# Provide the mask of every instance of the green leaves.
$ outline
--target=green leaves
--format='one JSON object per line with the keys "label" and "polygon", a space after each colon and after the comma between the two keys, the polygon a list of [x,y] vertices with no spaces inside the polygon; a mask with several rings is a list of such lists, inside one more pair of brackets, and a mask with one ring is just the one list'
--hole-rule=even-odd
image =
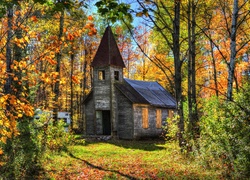
{"label": "green leaves", "polygon": [[200,145],[201,149],[200,150],[201,154],[204,158],[204,161],[210,165],[211,159],[215,160],[223,165],[225,169],[224,174],[225,178],[230,176],[236,179],[243,179],[249,176],[250,168],[250,155],[249,151],[250,147],[250,137],[249,133],[250,129],[250,114],[248,109],[249,105],[250,93],[249,88],[250,84],[246,83],[241,91],[234,96],[235,102],[225,102],[216,98],[211,98],[203,104],[203,115],[201,119],[201,125],[202,129],[201,132]]}
{"label": "green leaves", "polygon": [[130,13],[129,14],[130,9],[130,5],[123,3],[118,4],[115,0],[106,0],[102,1],[103,0],[99,1],[94,5],[98,8],[98,13],[99,13],[106,18],[109,23],[110,20],[113,24],[114,23],[117,21],[127,19],[131,22],[132,21],[132,17]]}

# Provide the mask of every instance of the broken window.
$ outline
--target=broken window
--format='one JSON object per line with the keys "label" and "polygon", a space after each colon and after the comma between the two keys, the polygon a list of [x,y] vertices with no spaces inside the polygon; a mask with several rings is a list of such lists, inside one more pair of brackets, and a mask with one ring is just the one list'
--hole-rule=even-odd
{"label": "broken window", "polygon": [[101,80],[105,80],[105,71],[103,70],[99,70],[98,73],[98,79]]}
{"label": "broken window", "polygon": [[114,78],[115,80],[119,80],[119,71],[114,71]]}
{"label": "broken window", "polygon": [[147,128],[149,127],[148,114],[148,108],[142,108],[142,127],[146,129]]}
{"label": "broken window", "polygon": [[162,124],[162,121],[161,123],[162,119],[162,113],[161,109],[156,109],[156,128],[161,128]]}

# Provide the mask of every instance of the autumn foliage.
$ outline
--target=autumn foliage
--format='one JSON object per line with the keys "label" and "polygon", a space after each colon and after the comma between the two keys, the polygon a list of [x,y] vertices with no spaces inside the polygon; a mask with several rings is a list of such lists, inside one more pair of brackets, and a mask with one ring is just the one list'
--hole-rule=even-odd
{"label": "autumn foliage", "polygon": [[[87,51],[88,47],[83,37],[95,36],[97,32],[93,22],[94,18],[91,16],[86,17],[81,9],[81,4],[75,4],[74,7],[69,4],[65,4],[61,6],[60,2],[52,4],[46,4],[45,1],[36,1],[29,3],[25,1],[18,1],[12,4],[5,1],[0,5],[6,8],[1,14],[0,33],[0,67],[1,65],[0,79],[0,154],[4,153],[2,148],[8,141],[22,133],[21,124],[28,118],[30,122],[33,121],[35,108],[50,109],[61,103],[60,110],[69,111],[70,104],[69,91],[72,91],[72,98],[76,98],[80,93],[81,100],[86,92],[87,83],[83,86],[83,79],[87,79],[88,75],[87,69],[82,75],[83,68],[88,69],[90,61],[83,58],[82,52]],[[62,8],[68,12],[65,23],[62,36],[59,40],[57,35],[59,28],[59,12]],[[59,82],[61,95],[58,102],[53,101],[54,94],[53,90],[56,82]],[[59,52],[63,54],[63,57],[59,72],[56,71],[57,60],[56,59]],[[77,108],[79,109],[72,112],[73,118],[78,119],[80,112],[78,111],[81,107]],[[78,128],[78,122],[76,119],[74,128]],[[75,21],[77,15],[81,15],[81,18]],[[74,54],[77,60],[71,59]]]}
{"label": "autumn foliage", "polygon": [[[60,1],[39,0],[27,1],[12,1],[2,0],[0,4],[0,154],[0,166],[8,170],[8,177],[19,178],[24,178],[25,174],[32,174],[32,163],[37,165],[40,157],[38,144],[47,144],[50,149],[64,149],[68,142],[60,141],[60,136],[66,135],[50,124],[49,131],[45,120],[38,129],[34,124],[34,119],[36,108],[46,112],[56,110],[70,112],[72,121],[69,129],[82,133],[84,129],[83,100],[91,89],[92,77],[91,62],[94,56],[100,40],[102,32],[106,25],[112,22],[112,27],[126,67],[123,74],[128,78],[142,80],[157,81],[179,100],[178,111],[174,121],[169,122],[169,127],[174,126],[170,132],[172,139],[183,136],[180,145],[184,146],[182,152],[191,154],[204,160],[206,168],[211,168],[215,162],[219,162],[225,170],[222,177],[239,179],[249,176],[249,88],[250,70],[249,1],[235,0],[196,1],[192,0],[178,1],[136,1],[138,6],[134,8],[125,3],[119,3],[114,0],[96,2],[100,14],[104,16],[104,20],[97,16],[89,14],[87,4],[83,1],[64,0]],[[128,178],[135,177],[156,179],[167,174],[178,177],[179,173],[190,175],[189,171],[176,172],[176,168],[166,168],[164,172],[151,166],[149,170],[145,167],[142,160],[137,157],[130,162],[121,163],[121,169],[114,164],[115,176],[112,172],[103,170],[110,168],[109,164],[103,157],[92,162],[93,167],[102,167],[102,171],[97,168],[90,168],[89,161],[77,161],[78,167],[85,163],[83,168],[79,168],[76,176],[71,169],[64,169],[55,175],[52,166],[50,173],[54,178],[66,178],[71,173],[72,178],[88,178],[97,172],[99,177]],[[233,71],[232,86],[233,93],[232,97],[228,98],[229,73]],[[134,29],[130,24],[132,15],[138,20]],[[195,135],[189,127],[194,125],[198,129]],[[194,116],[189,115],[195,112],[197,116],[194,123]],[[50,139],[46,139],[46,133],[51,133]],[[236,66],[230,67],[230,61],[234,62]],[[126,164],[131,164],[132,170],[128,168]],[[62,131],[64,125],[58,123]],[[236,16],[237,24],[233,25]],[[57,132],[62,134],[52,136]],[[235,42],[235,49],[231,46]],[[177,132],[180,127],[182,132]],[[34,138],[35,133],[39,138]],[[232,30],[236,28],[237,33]],[[24,149],[29,148],[30,152]]]}

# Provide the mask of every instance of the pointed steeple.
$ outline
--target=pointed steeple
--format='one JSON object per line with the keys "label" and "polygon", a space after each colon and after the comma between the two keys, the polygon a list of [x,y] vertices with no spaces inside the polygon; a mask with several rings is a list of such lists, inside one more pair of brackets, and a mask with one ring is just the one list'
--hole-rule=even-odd
{"label": "pointed steeple", "polygon": [[93,68],[94,67],[103,66],[107,66],[112,65],[124,68],[125,66],[121,55],[116,42],[110,26],[108,26],[105,31],[100,44],[97,51],[92,63]]}

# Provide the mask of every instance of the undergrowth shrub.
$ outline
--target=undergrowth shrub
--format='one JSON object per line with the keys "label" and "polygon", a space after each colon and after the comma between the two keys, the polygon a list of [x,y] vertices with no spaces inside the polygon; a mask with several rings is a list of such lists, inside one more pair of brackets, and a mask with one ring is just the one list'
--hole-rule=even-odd
{"label": "undergrowth shrub", "polygon": [[58,120],[58,122],[54,123],[49,113],[43,113],[38,120],[34,120],[32,124],[34,137],[36,138],[37,146],[40,146],[41,151],[49,150],[54,151],[58,151],[67,150],[67,146],[71,145],[74,141],[74,135],[69,132],[68,131],[68,127],[66,123],[62,120]]}
{"label": "undergrowth shrub", "polygon": [[46,134],[47,132],[47,142],[46,144],[48,149],[52,151],[60,151],[67,150],[67,147],[72,144],[73,144],[74,140],[74,136],[70,133],[66,131],[65,126],[66,128],[65,123],[63,120],[59,120],[56,124],[57,125],[49,125]]}
{"label": "undergrowth shrub", "polygon": [[34,176],[39,168],[40,151],[35,142],[30,125],[31,119],[28,117],[24,117],[23,119],[19,121],[17,126],[19,134],[20,135],[8,139],[6,144],[2,144],[5,153],[3,154],[2,159],[3,164],[1,168],[0,169],[0,178],[7,179],[30,179],[30,176]]}
{"label": "undergrowth shrub", "polygon": [[178,128],[178,116],[176,115],[174,115],[173,118],[167,118],[166,121],[166,125],[164,126],[163,127],[165,139],[168,141],[175,141],[177,140]]}
{"label": "undergrowth shrub", "polygon": [[0,178],[7,179],[34,179],[41,167],[41,161],[45,152],[48,151],[56,151],[58,152],[66,150],[68,146],[74,143],[74,136],[70,133],[65,130],[65,125],[64,121],[60,120],[56,123],[52,123],[51,117],[46,114],[42,114],[39,119],[24,119],[18,123],[18,129],[21,134],[8,140],[7,144],[1,144],[6,152],[1,158],[1,162],[4,162],[0,170]]}
{"label": "undergrowth shrub", "polygon": [[213,166],[216,162],[220,164],[220,168],[224,170],[223,174],[224,178],[234,178],[238,179],[250,177],[250,109],[250,86],[246,85],[243,90],[234,96],[234,102],[229,102],[218,99],[214,97],[205,102],[203,106],[203,116],[201,117],[201,121],[200,156],[207,167]]}

